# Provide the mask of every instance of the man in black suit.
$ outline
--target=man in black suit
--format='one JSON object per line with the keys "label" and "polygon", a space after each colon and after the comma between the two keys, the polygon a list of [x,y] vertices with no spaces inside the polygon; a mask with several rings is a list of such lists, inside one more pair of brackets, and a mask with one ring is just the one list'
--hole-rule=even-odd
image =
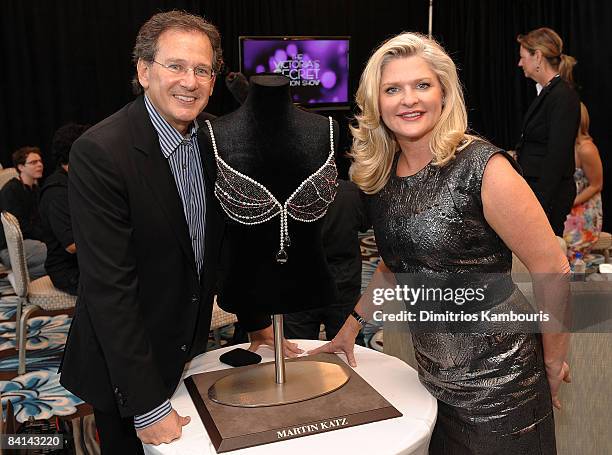
{"label": "man in black suit", "polygon": [[[198,16],[173,11],[154,15],[139,31],[133,53],[137,69],[135,84],[145,94],[89,130],[75,142],[70,157],[69,196],[80,271],[79,297],[63,360],[61,384],[93,406],[103,454],[142,453],[141,442],[157,444],[178,438],[190,417],[181,417],[172,409],[169,399],[179,382],[185,362],[205,351],[209,330],[217,264],[223,228],[221,212],[213,193],[215,161],[210,154],[200,154],[196,118],[206,106],[222,62],[219,35],[215,27]],[[269,335],[269,317],[242,323],[250,330],[263,329]]]}

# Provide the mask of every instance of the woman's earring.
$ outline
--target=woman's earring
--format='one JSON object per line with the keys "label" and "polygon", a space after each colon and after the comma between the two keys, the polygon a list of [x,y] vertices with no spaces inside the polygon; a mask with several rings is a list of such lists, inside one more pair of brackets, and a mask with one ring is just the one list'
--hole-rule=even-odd
{"label": "woman's earring", "polygon": [[540,65],[536,66],[536,72],[539,72],[540,70],[540,66],[538,66]]}

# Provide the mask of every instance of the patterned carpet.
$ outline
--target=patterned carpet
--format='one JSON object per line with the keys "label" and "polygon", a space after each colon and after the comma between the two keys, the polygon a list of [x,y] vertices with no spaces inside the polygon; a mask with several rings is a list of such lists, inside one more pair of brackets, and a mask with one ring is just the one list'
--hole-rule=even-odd
{"label": "patterned carpet", "polygon": [[[27,353],[26,357],[27,373],[21,376],[17,375],[18,358],[15,337],[15,318],[17,298],[8,282],[0,280],[0,391],[3,409],[7,401],[11,401],[18,422],[24,422],[31,418],[38,420],[49,419],[53,416],[69,416],[76,417],[91,413],[91,408],[78,398],[63,388],[59,383],[59,376],[57,372],[66,341],[73,312],[64,310],[52,312],[38,311],[29,319],[27,337]],[[371,232],[360,236],[363,262],[362,279],[362,288],[366,287],[380,259],[379,258],[373,236]],[[233,329],[229,327],[221,332],[221,345],[226,344],[231,338]],[[378,327],[368,325],[364,334],[367,340],[378,331]],[[211,335],[211,348],[217,347]]]}
{"label": "patterned carpet", "polygon": [[3,285],[0,289],[2,296],[0,300],[0,391],[3,408],[8,400],[12,402],[17,422],[25,422],[31,417],[37,420],[48,419],[53,416],[67,416],[77,413],[77,407],[84,404],[81,400],[64,389],[59,383],[58,369],[72,318],[70,313],[63,311],[35,313],[29,320],[26,342],[27,350],[26,360],[27,368],[26,374],[17,377],[18,355],[16,350],[15,325],[16,304],[18,300],[13,293],[10,285]]}

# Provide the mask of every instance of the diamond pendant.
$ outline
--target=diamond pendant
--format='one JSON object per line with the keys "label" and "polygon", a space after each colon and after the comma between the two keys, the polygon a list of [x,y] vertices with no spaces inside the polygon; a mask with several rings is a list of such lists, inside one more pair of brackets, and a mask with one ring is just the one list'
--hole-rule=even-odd
{"label": "diamond pendant", "polygon": [[277,263],[281,264],[285,264],[288,260],[288,255],[284,248],[281,248],[278,252],[276,256],[276,259]]}

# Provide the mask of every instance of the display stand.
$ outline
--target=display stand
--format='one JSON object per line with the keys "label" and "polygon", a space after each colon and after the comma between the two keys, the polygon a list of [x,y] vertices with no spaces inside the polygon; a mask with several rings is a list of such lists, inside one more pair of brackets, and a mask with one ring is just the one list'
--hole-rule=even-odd
{"label": "display stand", "polygon": [[[218,453],[320,433],[402,416],[403,415],[354,371],[349,368],[339,357],[333,354],[318,354],[313,356],[291,359],[286,362],[287,374],[287,383],[292,381],[291,371],[294,364],[307,363],[333,364],[344,371],[351,378],[343,386],[329,393],[305,400],[271,406],[239,407],[221,404],[212,400],[209,395],[209,388],[229,375],[226,369],[193,375],[185,379],[186,388],[197,410],[215,449]],[[249,371],[269,367],[269,380],[274,381],[274,368],[272,362],[265,364],[240,367],[230,371],[229,376],[241,377],[237,373],[249,375]],[[314,377],[305,377],[297,378],[298,382],[306,383],[323,380],[318,374]]]}
{"label": "display stand", "polygon": [[224,405],[243,407],[257,407],[274,406],[304,401],[333,392],[346,384],[350,377],[350,373],[346,371],[338,364],[318,361],[306,361],[285,363],[283,352],[283,315],[278,314],[273,316],[274,341],[275,359],[274,363],[259,365],[254,368],[236,371],[220,379],[211,386],[208,392],[208,396],[212,401]]}

